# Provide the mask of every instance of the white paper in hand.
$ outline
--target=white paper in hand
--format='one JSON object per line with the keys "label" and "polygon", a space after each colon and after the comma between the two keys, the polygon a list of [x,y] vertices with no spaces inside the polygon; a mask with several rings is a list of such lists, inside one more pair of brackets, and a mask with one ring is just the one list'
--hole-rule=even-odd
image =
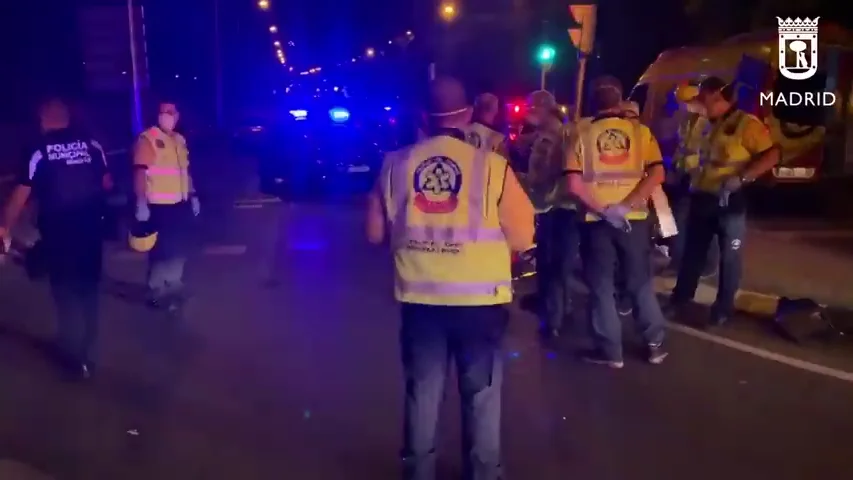
{"label": "white paper in hand", "polygon": [[659,185],[656,187],[651,196],[652,204],[655,210],[659,225],[662,238],[667,238],[672,237],[678,234],[677,225],[669,204],[665,193]]}

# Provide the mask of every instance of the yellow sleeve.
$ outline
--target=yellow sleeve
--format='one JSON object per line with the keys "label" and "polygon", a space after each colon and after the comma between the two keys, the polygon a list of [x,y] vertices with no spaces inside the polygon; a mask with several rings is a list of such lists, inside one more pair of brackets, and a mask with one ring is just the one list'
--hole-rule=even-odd
{"label": "yellow sleeve", "polygon": [[769,130],[766,125],[756,118],[749,117],[743,131],[743,147],[752,155],[757,155],[773,147],[774,143]]}
{"label": "yellow sleeve", "polygon": [[140,136],[138,139],[134,148],[134,153],[133,157],[134,165],[142,167],[147,167],[153,165],[156,157],[156,153],[150,141],[145,136]]}
{"label": "yellow sleeve", "polygon": [[647,168],[664,163],[658,142],[648,127],[642,125],[640,134],[641,138],[641,153],[644,166]]}
{"label": "yellow sleeve", "polygon": [[533,245],[534,229],[534,209],[528,196],[522,187],[512,169],[507,168],[505,173],[503,191],[498,206],[499,221],[510,248],[515,251],[525,251]]}

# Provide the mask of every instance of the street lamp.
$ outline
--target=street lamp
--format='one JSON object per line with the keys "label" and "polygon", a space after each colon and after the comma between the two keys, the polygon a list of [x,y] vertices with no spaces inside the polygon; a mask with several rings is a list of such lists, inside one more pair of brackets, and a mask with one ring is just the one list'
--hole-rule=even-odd
{"label": "street lamp", "polygon": [[458,13],[457,9],[455,4],[451,2],[444,2],[440,7],[439,13],[442,19],[446,22],[452,22],[456,17]]}
{"label": "street lamp", "polygon": [[269,0],[258,0],[257,4],[260,9],[265,11],[269,9],[270,5],[270,4]]}
{"label": "street lamp", "polygon": [[278,32],[277,26],[274,25],[269,27],[269,32],[274,34]]}
{"label": "street lamp", "polygon": [[281,45],[280,41],[274,41],[273,44],[277,48],[281,46]]}
{"label": "street lamp", "polygon": [[372,58],[375,57],[376,52],[375,51],[373,48],[367,48],[365,53],[368,58]]}

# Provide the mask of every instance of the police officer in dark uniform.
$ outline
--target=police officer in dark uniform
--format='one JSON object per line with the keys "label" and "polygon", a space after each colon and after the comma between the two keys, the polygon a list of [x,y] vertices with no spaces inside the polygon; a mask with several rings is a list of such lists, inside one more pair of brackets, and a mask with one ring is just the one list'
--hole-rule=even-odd
{"label": "police officer in dark uniform", "polygon": [[39,110],[41,133],[38,142],[22,162],[17,178],[17,185],[6,207],[0,234],[8,247],[11,232],[31,194],[38,203],[37,225],[41,236],[39,250],[44,256],[45,267],[57,313],[58,328],[57,359],[63,369],[75,379],[88,379],[92,373],[92,356],[98,328],[99,306],[99,285],[102,267],[102,219],[105,191],[111,187],[104,151],[98,142],[84,132],[71,126],[69,106],[58,97],[51,97],[42,103]]}

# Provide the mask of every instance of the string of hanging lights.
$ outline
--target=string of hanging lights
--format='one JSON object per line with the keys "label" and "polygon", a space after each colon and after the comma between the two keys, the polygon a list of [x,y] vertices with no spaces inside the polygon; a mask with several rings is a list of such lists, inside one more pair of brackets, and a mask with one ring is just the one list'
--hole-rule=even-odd
{"label": "string of hanging lights", "polygon": [[[370,61],[385,55],[386,51],[379,47],[368,46],[357,55],[350,58],[349,62],[341,61],[337,63],[337,67],[342,67],[347,63],[356,63],[366,61]],[[404,48],[410,44],[415,38],[414,31],[408,30],[386,41],[385,47],[396,47]],[[309,75],[319,73],[323,71],[323,67],[318,66],[300,72],[300,75]]]}
{"label": "string of hanging lights", "polygon": [[[279,28],[276,24],[272,23],[268,28],[268,31],[271,36],[275,54],[277,60],[281,65],[285,66],[287,62],[285,54],[284,46],[281,40]],[[272,13],[272,8],[270,0],[257,0],[257,8],[263,12]],[[288,46],[293,46],[293,42],[288,42]],[[292,72],[292,67],[289,68]]]}

